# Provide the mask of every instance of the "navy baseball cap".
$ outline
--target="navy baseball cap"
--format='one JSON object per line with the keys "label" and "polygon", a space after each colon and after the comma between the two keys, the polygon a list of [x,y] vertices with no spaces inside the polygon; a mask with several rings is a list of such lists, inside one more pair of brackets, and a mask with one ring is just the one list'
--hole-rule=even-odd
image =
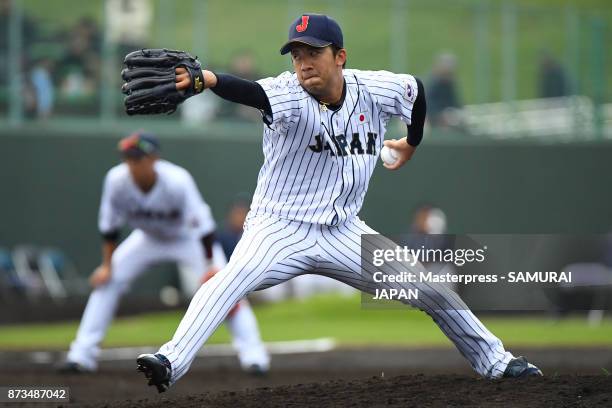
{"label": "navy baseball cap", "polygon": [[301,43],[316,47],[325,47],[330,45],[334,45],[343,49],[343,36],[342,31],[338,23],[332,18],[326,15],[314,14],[304,14],[292,22],[289,28],[289,33],[288,40],[280,50],[281,56],[291,51],[293,43]]}
{"label": "navy baseball cap", "polygon": [[140,131],[137,131],[126,137],[121,140],[118,145],[118,149],[123,156],[126,157],[138,158],[144,156],[158,153],[160,148],[159,141],[154,135]]}

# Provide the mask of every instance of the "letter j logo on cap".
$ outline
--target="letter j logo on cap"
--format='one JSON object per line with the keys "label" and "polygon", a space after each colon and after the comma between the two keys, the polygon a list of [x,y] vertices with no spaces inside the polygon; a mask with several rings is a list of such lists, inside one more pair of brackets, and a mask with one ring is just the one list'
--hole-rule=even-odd
{"label": "letter j logo on cap", "polygon": [[307,29],[309,18],[309,16],[302,16],[301,24],[297,25],[296,27],[296,31],[299,32],[303,32]]}

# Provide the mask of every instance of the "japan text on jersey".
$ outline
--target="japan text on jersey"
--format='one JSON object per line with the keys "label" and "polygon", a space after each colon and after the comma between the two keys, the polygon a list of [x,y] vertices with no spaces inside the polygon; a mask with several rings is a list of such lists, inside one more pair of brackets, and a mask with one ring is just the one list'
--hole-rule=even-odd
{"label": "japan text on jersey", "polygon": [[263,151],[264,163],[260,171],[252,207],[253,214],[267,213],[282,218],[321,224],[336,225],[356,215],[361,208],[379,152],[382,147],[388,121],[393,116],[397,116],[410,125],[413,104],[417,96],[417,84],[413,76],[380,71],[346,70],[344,76],[346,85],[344,102],[339,110],[332,110],[321,104],[301,87],[295,74],[286,72],[277,77],[264,79],[259,82],[268,96],[272,110],[272,123],[264,129]]}

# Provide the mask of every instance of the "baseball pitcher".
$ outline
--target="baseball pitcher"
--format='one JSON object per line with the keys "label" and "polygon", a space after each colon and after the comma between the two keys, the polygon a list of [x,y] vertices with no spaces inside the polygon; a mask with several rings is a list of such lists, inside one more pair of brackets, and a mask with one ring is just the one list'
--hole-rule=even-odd
{"label": "baseball pitcher", "polygon": [[[384,164],[387,169],[396,170],[410,160],[422,139],[426,108],[425,94],[420,80],[411,75],[387,72],[346,69],[347,55],[340,26],[329,16],[305,13],[290,24],[287,42],[280,49],[281,54],[290,54],[294,71],[253,82],[233,76],[202,69],[198,61],[185,53],[163,50],[142,50],[127,55],[123,73],[126,110],[128,114],[173,112],[181,101],[206,89],[227,100],[253,107],[261,111],[263,120],[263,162],[243,235],[228,263],[222,270],[198,290],[173,337],[155,353],[137,357],[138,368],[161,393],[186,373],[200,348],[221,323],[231,306],[252,291],[269,287],[302,274],[314,273],[331,277],[370,294],[374,289],[361,272],[361,235],[377,233],[358,217],[372,173],[383,145],[393,149],[396,162]],[[480,375],[489,378],[541,375],[540,370],[522,357],[515,358],[452,291],[444,291],[426,284],[406,284],[406,288],[419,288],[420,298],[405,301],[428,314]],[[383,140],[391,117],[398,117],[407,124],[407,136],[400,139]]]}

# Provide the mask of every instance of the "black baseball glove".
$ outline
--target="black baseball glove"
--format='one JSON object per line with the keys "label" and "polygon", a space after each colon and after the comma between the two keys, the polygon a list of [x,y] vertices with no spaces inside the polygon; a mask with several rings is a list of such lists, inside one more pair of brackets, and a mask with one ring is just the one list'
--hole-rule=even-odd
{"label": "black baseball glove", "polygon": [[[128,53],[124,60],[125,67],[120,74],[125,82],[122,87],[122,91],[126,96],[124,100],[127,115],[144,114],[157,114],[164,113],[171,114],[176,110],[178,105],[190,97],[202,92],[204,88],[204,79],[199,61],[186,52],[166,49],[144,49]],[[180,91],[176,90],[175,71],[179,66],[185,68],[191,78],[191,84],[188,89]]]}

